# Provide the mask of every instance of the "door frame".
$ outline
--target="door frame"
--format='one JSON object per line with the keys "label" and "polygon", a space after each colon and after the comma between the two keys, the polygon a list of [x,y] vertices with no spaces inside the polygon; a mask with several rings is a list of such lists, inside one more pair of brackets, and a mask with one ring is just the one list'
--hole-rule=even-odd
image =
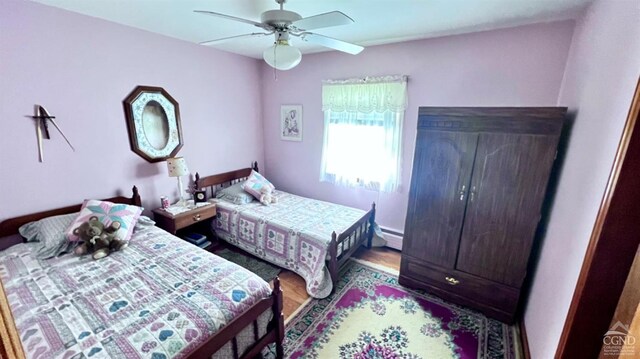
{"label": "door frame", "polygon": [[639,78],[612,168],[590,239],[579,277],[556,353],[556,358],[596,358],[602,345],[602,339],[611,322],[640,242],[640,225],[637,221],[637,216],[640,212],[640,186],[637,186],[640,173],[640,82]]}

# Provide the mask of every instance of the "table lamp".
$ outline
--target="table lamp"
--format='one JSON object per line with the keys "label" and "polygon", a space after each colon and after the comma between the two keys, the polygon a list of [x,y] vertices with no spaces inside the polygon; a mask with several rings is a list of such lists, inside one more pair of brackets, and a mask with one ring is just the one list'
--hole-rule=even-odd
{"label": "table lamp", "polygon": [[188,175],[189,171],[185,159],[182,157],[177,157],[173,158],[168,158],[167,163],[169,175],[171,177],[177,177],[178,182],[179,200],[177,204],[180,206],[186,206],[186,201],[184,198],[184,193],[185,193],[181,179],[181,176]]}

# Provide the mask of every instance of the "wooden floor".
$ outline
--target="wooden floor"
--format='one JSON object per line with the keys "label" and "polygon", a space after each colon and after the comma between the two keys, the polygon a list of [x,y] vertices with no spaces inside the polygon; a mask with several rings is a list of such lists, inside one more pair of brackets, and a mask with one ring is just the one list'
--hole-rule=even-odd
{"label": "wooden floor", "polygon": [[[284,306],[283,311],[286,319],[301,306],[309,297],[306,290],[305,281],[299,275],[287,270],[283,270],[279,276],[284,296]],[[386,247],[368,249],[363,247],[354,254],[354,257],[397,270],[400,268],[400,252]]]}

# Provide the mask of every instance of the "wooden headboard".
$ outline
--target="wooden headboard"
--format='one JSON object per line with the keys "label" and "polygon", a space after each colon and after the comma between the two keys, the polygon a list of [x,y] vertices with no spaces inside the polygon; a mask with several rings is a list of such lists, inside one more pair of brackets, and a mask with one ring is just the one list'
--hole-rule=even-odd
{"label": "wooden headboard", "polygon": [[251,167],[208,176],[204,177],[200,177],[199,173],[196,173],[195,178],[195,184],[197,189],[209,188],[211,191],[211,195],[214,195],[217,186],[221,186],[233,184],[246,179],[250,174],[252,170],[259,172],[257,160],[251,164]]}
{"label": "wooden headboard", "polygon": [[[18,234],[18,229],[23,225],[30,222],[40,220],[40,219],[52,216],[72,213],[80,211],[82,204],[77,204],[70,206],[49,210],[8,219],[0,222],[0,242],[3,237],[11,236],[17,234]],[[127,204],[141,206],[141,198],[137,188],[135,185],[132,189],[132,196],[128,197],[118,196],[110,198],[104,200],[109,202]]]}

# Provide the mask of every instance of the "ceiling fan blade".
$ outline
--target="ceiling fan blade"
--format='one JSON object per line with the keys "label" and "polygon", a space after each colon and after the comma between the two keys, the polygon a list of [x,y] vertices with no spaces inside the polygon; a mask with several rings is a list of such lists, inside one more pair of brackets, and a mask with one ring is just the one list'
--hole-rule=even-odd
{"label": "ceiling fan blade", "polygon": [[214,44],[219,42],[223,42],[232,39],[247,37],[260,36],[260,35],[264,36],[273,34],[273,32],[269,33],[254,33],[239,35],[228,37],[220,38],[212,40],[201,42],[198,44],[205,45],[209,45]]}
{"label": "ceiling fan blade", "polygon": [[340,11],[333,11],[329,12],[304,18],[296,21],[292,23],[293,26],[302,31],[307,30],[311,30],[315,29],[349,24],[354,23],[354,20]]}
{"label": "ceiling fan blade", "polygon": [[300,36],[303,40],[308,42],[326,47],[340,51],[355,55],[360,53],[364,48],[362,46],[350,43],[325,36],[313,33],[304,33]]}
{"label": "ceiling fan blade", "polygon": [[236,21],[241,22],[265,29],[270,30],[272,30],[271,26],[258,22],[229,15],[214,12],[210,11],[198,10],[194,10],[195,13],[203,14],[227,19]]}

